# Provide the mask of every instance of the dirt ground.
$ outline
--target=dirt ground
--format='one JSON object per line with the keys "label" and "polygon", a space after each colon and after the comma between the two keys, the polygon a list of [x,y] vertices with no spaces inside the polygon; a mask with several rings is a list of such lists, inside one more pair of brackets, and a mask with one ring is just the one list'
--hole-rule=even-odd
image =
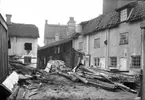
{"label": "dirt ground", "polygon": [[[39,81],[30,81],[34,83],[30,85],[26,88],[28,89],[22,88],[21,89],[20,87],[19,92],[17,96],[17,99],[38,99],[55,100],[133,100],[137,95],[138,94],[134,94],[124,91],[119,91],[113,92],[102,89],[98,87],[94,87],[92,86],[86,85],[82,83],[77,82],[73,82],[70,80],[58,75],[49,75],[48,77],[47,75],[48,82],[44,83],[40,83]],[[27,92],[24,92],[25,91]]]}

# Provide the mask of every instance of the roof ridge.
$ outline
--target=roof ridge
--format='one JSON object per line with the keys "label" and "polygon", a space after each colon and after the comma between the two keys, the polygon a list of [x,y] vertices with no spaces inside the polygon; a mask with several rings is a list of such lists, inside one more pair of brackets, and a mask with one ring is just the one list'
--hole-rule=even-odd
{"label": "roof ridge", "polygon": [[25,26],[30,27],[36,27],[36,28],[38,27],[34,24],[30,24],[20,23],[13,23],[13,22],[7,25],[13,25],[20,26],[24,26],[27,27]]}
{"label": "roof ridge", "polygon": [[57,26],[62,27],[67,27],[67,25],[59,24],[47,24],[47,26],[52,26],[55,27],[53,26],[59,27]]}

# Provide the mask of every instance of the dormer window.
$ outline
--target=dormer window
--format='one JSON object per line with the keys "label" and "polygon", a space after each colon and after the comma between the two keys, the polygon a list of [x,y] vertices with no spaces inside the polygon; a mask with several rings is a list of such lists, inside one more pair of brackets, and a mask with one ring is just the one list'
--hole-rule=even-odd
{"label": "dormer window", "polygon": [[127,17],[128,14],[127,13],[127,9],[123,9],[122,11],[121,9],[120,16],[120,20],[121,22],[127,20],[128,15]]}

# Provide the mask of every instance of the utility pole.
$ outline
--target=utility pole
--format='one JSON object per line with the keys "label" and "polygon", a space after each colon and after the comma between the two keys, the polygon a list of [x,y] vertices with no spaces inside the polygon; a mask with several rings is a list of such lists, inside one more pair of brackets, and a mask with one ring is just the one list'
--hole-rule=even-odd
{"label": "utility pole", "polygon": [[141,48],[142,47],[141,51],[142,49],[141,56],[142,60],[141,61],[141,70],[143,71],[141,77],[142,75],[141,86],[141,100],[145,100],[145,21],[144,19],[140,26],[141,28],[141,46],[142,44]]}

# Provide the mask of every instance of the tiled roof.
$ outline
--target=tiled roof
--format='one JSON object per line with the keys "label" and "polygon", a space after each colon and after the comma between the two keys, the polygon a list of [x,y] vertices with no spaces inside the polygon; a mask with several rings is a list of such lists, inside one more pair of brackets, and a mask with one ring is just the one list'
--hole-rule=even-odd
{"label": "tiled roof", "polygon": [[140,2],[142,1],[138,2],[134,8],[134,9],[129,19],[129,21],[135,21],[133,20],[143,19],[141,18],[145,17],[145,1]]}
{"label": "tiled roof", "polygon": [[[98,31],[114,27],[120,24],[119,11],[118,13],[119,8],[118,10],[107,14],[103,14],[87,22],[87,23],[83,29],[84,36],[85,35],[95,32],[93,31]],[[128,20],[128,22],[138,20],[143,18],[144,16],[145,18],[145,1],[141,1],[137,3],[136,1],[136,4],[131,2],[132,7],[134,8]],[[128,3],[127,5],[129,5]]]}
{"label": "tiled roof", "polygon": [[88,23],[84,28],[83,33],[86,34],[93,33],[91,32],[102,30],[108,28],[110,28],[116,26],[119,22],[119,14],[118,13],[114,11],[115,12],[112,12],[108,14],[104,15],[100,15],[100,16],[89,21]]}
{"label": "tiled roof", "polygon": [[49,24],[48,23],[45,27],[44,39],[45,38],[54,38],[56,33],[57,34],[61,37],[59,38],[62,39],[67,38],[67,28],[68,30],[67,25],[57,25],[53,24],[55,25]]}
{"label": "tiled roof", "polygon": [[19,37],[34,38],[38,38],[39,36],[38,28],[34,25],[30,24],[25,24],[11,23],[12,24],[8,24],[8,35],[11,37]]}

